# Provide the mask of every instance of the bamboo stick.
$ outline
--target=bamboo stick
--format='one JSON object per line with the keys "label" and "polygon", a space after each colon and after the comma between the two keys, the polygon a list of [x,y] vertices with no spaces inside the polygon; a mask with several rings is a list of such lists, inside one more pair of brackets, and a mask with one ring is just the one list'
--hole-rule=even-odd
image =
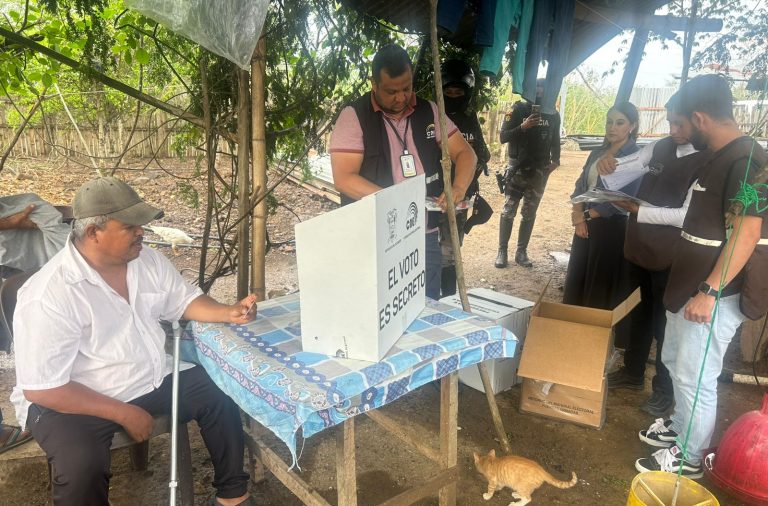
{"label": "bamboo stick", "polygon": [[[442,90],[442,80],[440,68],[436,21],[437,0],[430,0],[431,40],[435,87],[439,116],[439,126],[441,135],[442,161],[445,200],[448,204],[446,207],[455,261],[456,275],[461,302],[464,311],[470,312],[471,308],[467,296],[463,265],[454,206],[450,161],[447,146],[448,140],[444,100]],[[492,389],[486,366],[482,362],[477,365],[485,391],[494,426],[504,452],[509,454],[511,449]]]}

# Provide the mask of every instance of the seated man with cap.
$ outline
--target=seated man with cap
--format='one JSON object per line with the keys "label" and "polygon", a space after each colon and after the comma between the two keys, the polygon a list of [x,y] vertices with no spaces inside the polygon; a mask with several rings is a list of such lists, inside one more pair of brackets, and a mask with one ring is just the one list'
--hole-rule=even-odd
{"label": "seated man with cap", "polygon": [[[51,466],[54,505],[107,505],[110,475],[110,447],[115,430],[124,429],[135,441],[145,441],[151,436],[154,416],[171,414],[171,358],[164,353],[165,334],[157,321],[183,318],[206,322],[245,323],[253,319],[254,294],[232,305],[222,305],[187,283],[164,255],[142,246],[143,226],[164,213],[144,202],[130,186],[112,176],[86,182],[76,193],[73,203],[74,225],[68,244],[20,288],[14,320],[17,380],[13,398],[19,422],[29,430],[46,453]],[[238,406],[217,388],[201,366],[181,371],[179,386],[179,422],[197,421],[214,466],[215,505],[255,504],[247,492],[248,474],[243,471],[244,442]]]}

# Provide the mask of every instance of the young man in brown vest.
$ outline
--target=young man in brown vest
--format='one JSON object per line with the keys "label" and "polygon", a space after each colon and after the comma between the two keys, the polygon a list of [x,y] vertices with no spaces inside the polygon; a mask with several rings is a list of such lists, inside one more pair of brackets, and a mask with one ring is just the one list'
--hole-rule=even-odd
{"label": "young man in brown vest", "polygon": [[625,239],[624,254],[626,259],[628,287],[641,287],[642,301],[630,315],[629,340],[624,355],[624,366],[606,376],[608,389],[624,388],[643,389],[646,364],[654,337],[656,341],[655,375],[652,380],[652,396],[642,404],[641,409],[657,417],[663,416],[673,405],[673,388],[669,373],[662,361],[662,353],[666,318],[663,297],[672,261],[675,244],[681,239],[680,232],[689,204],[694,183],[706,152],[697,152],[689,141],[692,131],[691,122],[678,112],[678,98],[676,94],[665,105],[670,132],[668,137],[648,145],[636,153],[618,160],[609,157],[598,160],[598,171],[601,175],[613,173],[619,165],[625,170],[646,169],[636,197],[652,205],[648,206],[627,201],[615,204],[630,212]]}
{"label": "young man in brown vest", "polygon": [[[664,298],[668,316],[662,360],[669,370],[673,383],[675,408],[669,420],[659,419],[647,429],[639,432],[640,440],[660,449],[647,458],[638,459],[634,465],[638,471],[662,470],[694,478],[701,477],[703,450],[709,446],[716,420],[717,398],[717,379],[721,372],[724,355],[736,330],[746,317],[741,313],[750,303],[743,288],[745,277],[743,269],[761,239],[761,228],[767,213],[761,201],[765,199],[765,181],[767,156],[751,137],[743,136],[734,119],[732,109],[733,98],[726,80],[717,74],[695,77],[680,89],[680,113],[689,118],[693,127],[691,139],[694,148],[709,150],[709,156],[700,170],[682,232],[682,240],[677,245]],[[749,184],[759,191],[759,198],[752,200],[744,188]],[[764,277],[758,284],[768,282]]]}

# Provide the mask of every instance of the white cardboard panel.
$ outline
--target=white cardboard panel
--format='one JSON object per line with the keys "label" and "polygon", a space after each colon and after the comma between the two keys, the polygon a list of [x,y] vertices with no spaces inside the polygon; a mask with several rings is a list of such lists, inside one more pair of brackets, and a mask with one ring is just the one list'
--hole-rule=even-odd
{"label": "white cardboard panel", "polygon": [[296,225],[296,241],[301,310],[302,344],[305,351],[369,361],[379,361],[424,308],[424,280],[425,188],[423,175],[382,190],[359,201]]}
{"label": "white cardboard panel", "polygon": [[[513,332],[518,341],[514,357],[492,360],[486,362],[489,375],[494,393],[505,391],[521,381],[517,376],[517,370],[530,316],[534,303],[523,299],[484,288],[476,288],[468,290],[468,297],[472,313],[494,320],[498,325]],[[459,370],[459,381],[483,393],[485,391],[476,365]],[[461,309],[461,301],[458,295],[444,298],[440,301]]]}

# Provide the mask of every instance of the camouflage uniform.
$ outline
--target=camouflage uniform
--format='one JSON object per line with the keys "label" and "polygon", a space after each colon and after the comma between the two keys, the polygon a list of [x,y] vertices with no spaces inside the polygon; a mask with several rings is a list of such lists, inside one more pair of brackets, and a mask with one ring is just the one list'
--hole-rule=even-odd
{"label": "camouflage uniform", "polygon": [[521,211],[522,219],[519,228],[516,258],[516,262],[527,267],[532,265],[527,256],[527,249],[538,209],[551,169],[551,164],[559,165],[560,151],[560,121],[559,114],[541,114],[541,124],[525,130],[520,126],[531,113],[532,103],[525,100],[516,103],[511,112],[507,114],[501,128],[500,137],[501,143],[508,143],[509,164],[503,177],[504,184],[505,202],[500,219],[499,252],[495,263],[496,267],[505,267],[507,263],[507,246],[516,214],[521,200],[523,204]]}
{"label": "camouflage uniform", "polygon": [[502,211],[504,219],[513,220],[516,215],[521,199],[523,203],[521,211],[522,221],[534,221],[536,216],[538,206],[543,196],[550,171],[548,166],[536,168],[522,169],[518,166],[509,166],[504,175],[505,202]]}

